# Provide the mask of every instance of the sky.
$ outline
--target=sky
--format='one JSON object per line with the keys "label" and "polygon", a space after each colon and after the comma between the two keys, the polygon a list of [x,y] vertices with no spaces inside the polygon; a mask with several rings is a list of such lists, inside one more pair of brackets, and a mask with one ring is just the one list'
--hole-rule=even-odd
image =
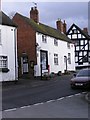
{"label": "sky", "polygon": [[1,2],[1,7],[2,11],[6,13],[6,14],[10,16],[13,12],[13,14],[17,12],[25,16],[29,17],[29,13],[32,6],[33,8],[34,4],[33,2],[36,2],[37,4],[37,8],[39,11],[39,20],[40,22],[50,26],[56,28],[56,22],[58,19],[58,18],[62,20],[63,21],[65,20],[67,24],[67,28],[68,30],[73,23],[74,23],[80,27],[82,30],[84,27],[88,27],[88,5],[89,5],[87,0],[76,0],[72,2],[71,1],[53,0],[43,0],[43,2],[40,2],[40,0],[25,0],[27,1],[23,0],[1,0],[4,2]]}

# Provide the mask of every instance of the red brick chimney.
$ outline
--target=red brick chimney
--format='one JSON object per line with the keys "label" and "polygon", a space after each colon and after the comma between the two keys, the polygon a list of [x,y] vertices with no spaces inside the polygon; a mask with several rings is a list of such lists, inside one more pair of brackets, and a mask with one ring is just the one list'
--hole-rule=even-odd
{"label": "red brick chimney", "polygon": [[66,24],[64,19],[63,28],[63,33],[66,34],[67,30],[67,24]]}
{"label": "red brick chimney", "polygon": [[58,19],[56,22],[57,29],[61,31],[59,32],[63,32],[63,21],[62,23],[61,19]]}
{"label": "red brick chimney", "polygon": [[83,31],[88,34],[88,28],[83,28]]}
{"label": "red brick chimney", "polygon": [[39,23],[39,13],[37,9],[37,7],[31,7],[30,14],[30,18],[34,20],[36,23]]}
{"label": "red brick chimney", "polygon": [[59,18],[56,22],[57,29],[61,31],[60,32],[64,33],[65,35],[66,33],[67,26],[64,19],[64,24]]}

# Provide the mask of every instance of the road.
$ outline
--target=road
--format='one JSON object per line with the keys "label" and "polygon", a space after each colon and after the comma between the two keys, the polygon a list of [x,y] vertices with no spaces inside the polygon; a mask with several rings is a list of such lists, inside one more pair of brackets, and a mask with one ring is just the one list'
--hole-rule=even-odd
{"label": "road", "polygon": [[20,108],[16,108],[7,110],[2,112],[2,117],[5,118],[9,118],[11,120],[10,118],[22,118],[26,120],[28,117],[29,119],[32,118],[59,118],[59,120],[62,120],[64,117],[64,120],[65,120],[65,118],[69,120],[70,120],[71,117],[74,120],[77,118],[77,119],[86,120],[90,120],[88,119],[89,117],[89,109],[88,102],[85,101],[84,94],[82,93],[83,94],[78,94],[71,96],[61,98],[54,101],[55,100],[51,101],[47,101],[46,103],[40,103],[28,106],[24,106]]}
{"label": "road", "polygon": [[11,89],[7,89],[7,90],[2,89],[2,110],[12,109],[15,108],[19,108],[23,106],[32,105],[37,103],[44,102],[51,100],[53,100],[63,97],[71,95],[82,92],[83,91],[85,90],[72,90],[70,87],[70,80],[71,76],[60,76],[53,79],[55,79],[54,81],[52,80],[48,82],[46,81],[43,82],[46,84],[39,85],[41,86],[35,84],[35,87],[33,84],[33,87],[32,87],[28,85],[24,87],[20,87],[20,86],[15,89],[13,89],[13,86]]}

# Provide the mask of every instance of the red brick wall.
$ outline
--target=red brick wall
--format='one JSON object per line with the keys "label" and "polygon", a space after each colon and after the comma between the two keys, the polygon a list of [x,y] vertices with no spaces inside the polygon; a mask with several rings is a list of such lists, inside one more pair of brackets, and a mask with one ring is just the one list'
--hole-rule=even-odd
{"label": "red brick wall", "polygon": [[29,66],[29,72],[28,76],[33,76],[33,71],[31,67],[30,66],[30,61],[34,60],[32,61],[36,62],[34,63],[37,64],[36,61],[37,61],[36,58],[36,46],[35,48],[36,40],[36,34],[32,27],[25,22],[18,14],[16,14],[13,19],[14,22],[18,25],[18,29],[17,34],[18,32],[17,39],[17,48],[18,50],[17,49],[18,53],[19,69],[19,74],[20,78],[22,74],[21,73],[21,66],[20,59],[22,55],[22,53],[26,53],[28,56],[28,58],[29,62],[28,60]]}

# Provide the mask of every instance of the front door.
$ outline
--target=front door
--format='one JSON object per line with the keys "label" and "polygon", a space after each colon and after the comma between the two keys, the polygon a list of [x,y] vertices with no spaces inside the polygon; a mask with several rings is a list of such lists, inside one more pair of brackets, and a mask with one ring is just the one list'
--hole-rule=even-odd
{"label": "front door", "polygon": [[40,61],[41,59],[41,64],[42,70],[47,70],[48,68],[48,51],[41,50],[40,53],[42,54],[40,54],[41,56]]}
{"label": "front door", "polygon": [[25,56],[21,58],[22,66],[22,74],[27,74],[29,72],[28,67],[28,58],[29,57]]}

